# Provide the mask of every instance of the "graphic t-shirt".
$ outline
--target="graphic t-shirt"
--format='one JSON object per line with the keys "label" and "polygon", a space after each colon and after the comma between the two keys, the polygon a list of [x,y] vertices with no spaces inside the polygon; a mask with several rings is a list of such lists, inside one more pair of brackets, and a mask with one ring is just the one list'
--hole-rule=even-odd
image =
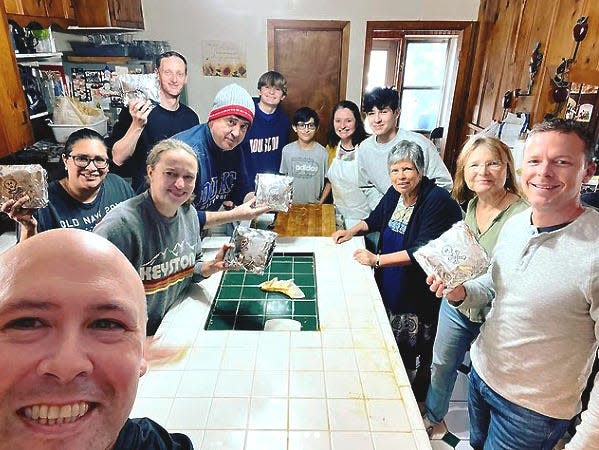
{"label": "graphic t-shirt", "polygon": [[281,174],[292,176],[294,178],[293,185],[293,204],[318,203],[324,186],[324,178],[328,168],[328,154],[323,146],[315,142],[312,148],[308,149],[302,149],[296,140],[283,148],[282,158],[280,170]]}
{"label": "graphic t-shirt", "polygon": [[147,334],[153,336],[167,311],[181,300],[192,281],[200,281],[201,254],[200,230],[197,215],[193,207],[188,205],[181,206],[174,217],[168,218],[161,215],[156,209],[148,191],[147,191],[115,207],[94,230],[117,246],[137,270],[144,286],[147,301],[148,315]]}
{"label": "graphic t-shirt", "polygon": [[83,203],[75,199],[68,194],[58,180],[51,182],[48,187],[48,194],[49,204],[35,213],[38,224],[38,232],[56,228],[76,228],[91,231],[98,222],[113,208],[120,203],[134,196],[133,188],[124,180],[116,175],[109,173],[104,180],[95,199],[90,203]]}

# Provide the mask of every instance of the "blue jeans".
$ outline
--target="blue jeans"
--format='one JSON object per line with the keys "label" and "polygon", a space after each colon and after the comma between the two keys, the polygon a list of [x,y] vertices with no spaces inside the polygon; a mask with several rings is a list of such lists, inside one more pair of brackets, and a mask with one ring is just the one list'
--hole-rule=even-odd
{"label": "blue jeans", "polygon": [[551,450],[567,429],[571,420],[551,418],[512,403],[495,392],[481,379],[473,368],[469,375],[470,381],[468,406],[470,419],[470,445],[476,450]]}
{"label": "blue jeans", "polygon": [[463,360],[465,355],[474,339],[478,336],[481,323],[471,321],[463,314],[448,304],[446,299],[442,299],[436,337],[434,342],[431,375],[431,383],[425,400],[426,416],[432,423],[439,423],[447,414],[451,397],[457,377],[457,371]]}

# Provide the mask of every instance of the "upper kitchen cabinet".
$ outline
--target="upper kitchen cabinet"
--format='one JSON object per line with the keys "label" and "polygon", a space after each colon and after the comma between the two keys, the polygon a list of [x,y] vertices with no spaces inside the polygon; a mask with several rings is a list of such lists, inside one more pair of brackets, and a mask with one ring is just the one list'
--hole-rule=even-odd
{"label": "upper kitchen cabinet", "polygon": [[114,27],[136,29],[144,29],[144,24],[142,6],[142,0],[73,0],[75,7],[77,18],[77,22],[80,27]]}
{"label": "upper kitchen cabinet", "polygon": [[4,0],[4,7],[9,19],[14,20],[22,26],[27,26],[30,22],[34,21],[39,23],[45,27],[55,24],[65,28],[75,23],[75,9],[73,4],[73,0]]}
{"label": "upper kitchen cabinet", "polygon": [[48,16],[53,17],[63,17],[69,19],[76,19],[75,8],[72,0],[45,0]]}
{"label": "upper kitchen cabinet", "polygon": [[16,152],[33,143],[33,135],[31,123],[28,117],[27,106],[13,50],[9,38],[8,24],[6,13],[0,7],[0,157]]}

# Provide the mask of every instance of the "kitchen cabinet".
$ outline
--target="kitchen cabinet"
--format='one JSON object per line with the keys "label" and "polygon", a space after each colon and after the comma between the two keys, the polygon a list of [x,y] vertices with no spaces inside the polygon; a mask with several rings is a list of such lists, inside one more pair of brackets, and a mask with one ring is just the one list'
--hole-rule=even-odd
{"label": "kitchen cabinet", "polygon": [[29,22],[34,21],[45,27],[55,24],[59,25],[64,28],[75,23],[75,9],[72,3],[73,0],[4,0],[4,8],[9,18],[15,21],[24,27],[28,26]]}
{"label": "kitchen cabinet", "polygon": [[10,42],[7,17],[5,11],[0,7],[0,157],[16,152],[33,143],[33,133],[31,123],[28,117],[26,100],[25,99],[14,52]]}
{"label": "kitchen cabinet", "polygon": [[143,13],[141,0],[73,0],[74,2],[78,26],[83,27],[114,27],[136,29],[144,29]]}
{"label": "kitchen cabinet", "polygon": [[75,9],[72,0],[45,0],[46,4],[47,15],[50,17],[59,17],[69,19],[75,19]]}

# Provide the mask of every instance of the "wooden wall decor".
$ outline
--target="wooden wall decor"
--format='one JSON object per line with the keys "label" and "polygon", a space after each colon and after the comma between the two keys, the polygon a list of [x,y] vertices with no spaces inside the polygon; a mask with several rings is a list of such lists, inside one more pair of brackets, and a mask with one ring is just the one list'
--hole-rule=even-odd
{"label": "wooden wall decor", "polygon": [[[534,88],[529,96],[514,96],[509,111],[530,113],[532,125],[543,120],[544,116],[555,111],[555,104],[552,94],[555,85],[551,80],[565,55],[573,55],[577,44],[573,36],[573,26],[579,17],[588,17],[588,31],[575,56],[576,61],[568,66],[568,80],[589,84],[587,80],[595,80],[599,75],[599,0],[481,0],[478,22],[479,30],[470,86],[464,94],[466,106],[464,111],[465,123],[461,130],[456,130],[459,136],[458,142],[464,142],[467,136],[485,128],[494,120],[500,120],[503,112],[502,103],[504,92],[513,90],[517,86],[527,86],[530,76],[529,70],[530,52],[537,42],[542,42],[543,58],[535,77]],[[455,148],[451,159],[455,160],[459,149]],[[453,150],[446,148],[445,161],[449,160],[446,152]]]}

